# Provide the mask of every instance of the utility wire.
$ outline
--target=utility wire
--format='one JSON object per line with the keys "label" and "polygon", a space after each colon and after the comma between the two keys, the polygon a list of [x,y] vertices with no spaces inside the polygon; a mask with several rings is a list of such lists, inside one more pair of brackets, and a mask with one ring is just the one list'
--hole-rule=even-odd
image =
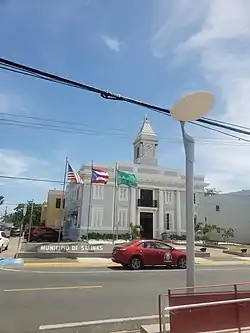
{"label": "utility wire", "polygon": [[[46,72],[27,66],[2,58],[0,58],[1,69],[7,70],[15,72],[19,74],[29,75],[38,78],[67,85],[88,91],[99,94],[102,98],[111,100],[122,101],[142,107],[144,107],[156,112],[162,113],[166,115],[170,115],[170,111],[167,109],[127,97],[88,85],[71,80]],[[245,135],[250,135],[250,131],[243,129],[237,128],[236,125],[228,123],[228,125],[222,123],[210,118],[204,117],[197,120],[197,122],[212,126],[218,127]]]}
{"label": "utility wire", "polygon": [[221,134],[232,137],[233,138],[235,138],[241,141],[250,142],[250,140],[234,135],[220,130],[212,128],[213,127],[206,126],[204,125],[191,122],[194,125],[196,125],[203,128],[208,129],[212,131],[214,131]]}
{"label": "utility wire", "polygon": [[63,181],[52,180],[46,179],[35,178],[25,177],[20,177],[10,176],[0,175],[0,179],[18,180],[32,181],[37,182],[45,182],[52,183],[63,184]]}
{"label": "utility wire", "polygon": [[[52,124],[45,124],[38,122],[28,122],[12,119],[8,119],[0,118],[0,126],[15,126],[23,128],[27,128],[45,130],[49,131],[67,133],[76,135],[97,136],[102,137],[107,135],[107,133],[99,132],[93,129],[83,128],[78,128],[70,126],[65,127]],[[241,145],[239,143],[235,143],[235,141],[227,141],[217,138],[221,142],[217,141],[216,143],[216,138],[210,138],[208,137],[206,138],[199,138],[201,139],[196,138],[196,142],[199,143],[219,145],[232,145],[236,144],[237,146]],[[245,139],[238,136],[203,125],[191,122],[191,124],[211,130],[216,132],[233,138],[242,141],[250,143],[250,140]],[[114,136],[120,139],[125,139],[131,136],[127,132],[126,134],[126,130],[116,129],[110,129],[108,133],[109,136]],[[182,143],[181,139],[177,139],[168,137],[159,137],[160,140],[164,140],[173,143]],[[118,131],[124,131],[124,133],[120,133],[110,132],[111,130]],[[81,126],[81,124],[78,125]],[[87,125],[84,126],[87,127]]]}
{"label": "utility wire", "polygon": [[[44,179],[39,178],[23,177],[8,176],[4,175],[0,175],[0,179],[17,180],[26,181],[39,182],[54,183],[60,185],[64,184],[63,183],[63,182],[58,180]],[[240,198],[250,198],[250,194],[246,195],[242,195],[234,193],[220,193],[213,196],[220,195],[226,195],[231,197],[232,196]],[[105,187],[110,188],[114,188],[115,186],[108,183],[105,186]],[[4,203],[3,206],[12,206],[16,204],[8,203]],[[88,182],[87,184],[81,185],[78,186],[89,186],[91,185]],[[209,203],[207,204],[213,205],[217,204],[215,203]],[[66,183],[69,184],[73,184],[70,181]]]}

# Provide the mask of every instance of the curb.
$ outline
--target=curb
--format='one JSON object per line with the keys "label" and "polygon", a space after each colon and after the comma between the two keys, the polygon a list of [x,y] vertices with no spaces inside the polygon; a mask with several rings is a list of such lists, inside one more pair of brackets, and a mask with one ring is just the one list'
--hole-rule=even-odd
{"label": "curb", "polygon": [[121,266],[117,264],[111,264],[91,263],[78,263],[80,262],[68,263],[58,262],[52,263],[47,262],[43,263],[24,263],[24,267],[70,267],[89,268],[100,268],[107,267],[105,268],[119,267]]}
{"label": "curb", "polygon": [[[159,315],[154,315],[150,316],[146,316],[126,318],[121,318],[101,320],[71,323],[63,324],[47,325],[43,325],[39,326],[39,332],[44,333],[49,331],[54,332],[66,332],[64,333],[72,332],[85,333],[90,333],[97,332],[95,333],[113,332],[136,331],[140,332],[140,325],[146,325],[159,324]],[[169,318],[170,317],[166,316],[166,322],[169,322]]]}

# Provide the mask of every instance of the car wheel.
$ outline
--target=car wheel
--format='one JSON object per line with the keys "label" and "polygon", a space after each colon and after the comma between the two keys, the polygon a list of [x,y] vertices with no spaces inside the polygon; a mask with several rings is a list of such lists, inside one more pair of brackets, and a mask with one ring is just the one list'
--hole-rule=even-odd
{"label": "car wheel", "polygon": [[5,250],[8,250],[8,244],[5,248]]}
{"label": "car wheel", "polygon": [[184,257],[180,257],[178,261],[177,267],[180,269],[186,269],[186,258]]}
{"label": "car wheel", "polygon": [[142,268],[142,261],[140,257],[136,256],[134,257],[132,257],[130,261],[130,268],[133,270],[138,270]]}
{"label": "car wheel", "polygon": [[4,245],[0,246],[0,253],[4,252],[3,251],[3,246]]}

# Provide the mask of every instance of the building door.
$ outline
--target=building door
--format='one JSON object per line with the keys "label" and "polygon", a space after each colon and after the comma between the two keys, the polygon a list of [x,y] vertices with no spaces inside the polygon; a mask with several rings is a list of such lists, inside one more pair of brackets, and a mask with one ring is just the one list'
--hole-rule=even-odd
{"label": "building door", "polygon": [[153,239],[153,213],[144,212],[140,212],[140,220],[141,234],[141,238],[144,239]]}

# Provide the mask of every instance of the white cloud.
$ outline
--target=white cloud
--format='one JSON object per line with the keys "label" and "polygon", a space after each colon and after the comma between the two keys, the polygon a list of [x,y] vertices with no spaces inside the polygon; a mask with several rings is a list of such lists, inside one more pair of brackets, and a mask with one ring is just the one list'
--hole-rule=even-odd
{"label": "white cloud", "polygon": [[24,102],[22,98],[18,95],[13,93],[3,92],[5,93],[0,93],[0,112],[5,113],[17,114],[20,113],[26,113],[28,112]]}
{"label": "white cloud", "polygon": [[[198,65],[216,96],[217,102],[220,106],[220,114],[216,116],[230,122],[250,127],[250,118],[249,114],[250,106],[250,47],[249,43],[250,31],[250,2],[246,0],[212,0],[208,1],[200,1],[200,7],[192,21],[187,26],[184,16],[175,15],[169,22],[167,16],[164,30],[175,31],[176,38],[170,51],[176,55],[184,61],[190,61],[190,57],[194,55],[199,57],[200,61]],[[249,170],[250,166],[250,146],[216,146],[210,145],[205,148],[197,145],[197,169],[204,172],[213,185],[222,190],[231,190],[245,188],[250,188]],[[193,10],[194,2],[190,0],[175,1],[175,13],[179,13],[184,8],[187,16]],[[161,44],[166,45],[167,41],[164,37],[164,32],[161,32],[161,38],[153,41],[153,49],[159,49]],[[167,51],[164,47],[164,55],[168,56]],[[184,21],[180,25],[180,16]],[[221,137],[225,140],[229,138]],[[205,133],[213,136],[214,134]],[[165,35],[168,37],[169,32]]]}
{"label": "white cloud", "polygon": [[[51,169],[48,162],[38,158],[26,155],[19,151],[7,149],[0,149],[0,158],[1,162],[0,167],[0,175],[3,176],[19,177],[48,179],[48,173],[50,173]],[[48,189],[55,185],[47,182],[39,182],[6,178],[0,178],[0,182],[1,188],[0,195],[4,195],[5,199],[4,205],[0,207],[0,214],[2,213],[6,205],[11,209],[13,205],[33,198],[39,202],[45,199]]]}
{"label": "white cloud", "polygon": [[47,163],[39,160],[39,159],[25,155],[18,151],[5,149],[0,149],[0,161],[1,159],[0,168],[0,174],[3,175],[7,175],[11,176],[18,177],[22,176],[34,167],[34,165],[44,165]]}
{"label": "white cloud", "polygon": [[102,35],[101,37],[102,39],[108,47],[112,50],[116,52],[119,52],[121,48],[122,42],[116,38],[108,36],[109,35]]}

